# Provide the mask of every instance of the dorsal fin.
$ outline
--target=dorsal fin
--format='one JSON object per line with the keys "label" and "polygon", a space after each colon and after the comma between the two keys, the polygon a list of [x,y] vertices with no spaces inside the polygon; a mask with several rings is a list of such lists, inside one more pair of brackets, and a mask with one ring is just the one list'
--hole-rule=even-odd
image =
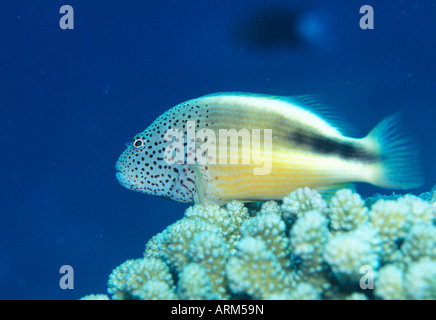
{"label": "dorsal fin", "polygon": [[337,130],[343,135],[350,137],[354,137],[359,135],[359,131],[355,127],[351,125],[332,107],[321,102],[322,94],[313,94],[311,95],[300,95],[285,97],[280,97],[284,100],[310,111],[318,116],[324,120]]}
{"label": "dorsal fin", "polygon": [[356,128],[345,121],[342,116],[339,116],[335,109],[322,102],[321,101],[322,94],[287,96],[272,95],[255,93],[239,92],[218,92],[220,93],[209,94],[203,97],[224,96],[234,96],[257,97],[283,101],[292,104],[309,111],[316,115],[338,131],[343,135],[350,137],[356,137],[361,133]]}

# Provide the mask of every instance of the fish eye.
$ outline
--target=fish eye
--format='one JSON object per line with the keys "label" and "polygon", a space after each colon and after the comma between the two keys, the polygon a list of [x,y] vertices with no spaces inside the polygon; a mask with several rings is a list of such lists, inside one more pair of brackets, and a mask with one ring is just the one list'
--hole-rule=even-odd
{"label": "fish eye", "polygon": [[143,147],[144,145],[144,140],[140,138],[138,138],[134,141],[133,146],[137,149],[139,149]]}

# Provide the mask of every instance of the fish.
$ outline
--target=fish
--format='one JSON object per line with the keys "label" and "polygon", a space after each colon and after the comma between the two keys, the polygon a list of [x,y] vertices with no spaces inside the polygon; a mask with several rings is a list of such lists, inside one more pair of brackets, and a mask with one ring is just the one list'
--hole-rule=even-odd
{"label": "fish", "polygon": [[415,141],[401,126],[401,115],[397,113],[384,119],[364,137],[356,138],[346,133],[346,126],[329,113],[324,106],[311,96],[283,96],[238,92],[224,92],[207,95],[180,103],[162,114],[143,131],[135,135],[116,163],[116,176],[121,185],[133,191],[154,195],[184,203],[216,204],[221,205],[233,200],[248,202],[253,201],[279,200],[298,188],[307,187],[320,190],[347,183],[362,182],[385,188],[398,189],[408,189],[420,187],[424,180],[421,168],[420,151]]}

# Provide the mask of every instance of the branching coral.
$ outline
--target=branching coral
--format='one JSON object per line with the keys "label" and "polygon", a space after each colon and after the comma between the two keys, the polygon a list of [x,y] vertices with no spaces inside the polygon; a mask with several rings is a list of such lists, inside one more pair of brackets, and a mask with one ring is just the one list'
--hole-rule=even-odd
{"label": "branching coral", "polygon": [[206,269],[197,263],[190,263],[185,265],[179,275],[179,279],[178,283],[177,292],[180,298],[180,299],[191,300],[196,300],[203,299],[210,300],[219,299],[220,295],[214,291],[213,285],[211,280]]}
{"label": "branching coral", "polygon": [[167,264],[160,259],[152,258],[142,258],[144,259],[129,260],[115,269],[109,277],[108,286],[108,292],[113,295],[113,299],[175,299],[174,289],[174,285],[170,269]]}
{"label": "branching coral", "polygon": [[409,264],[422,258],[428,258],[432,260],[436,261],[436,226],[429,224],[420,223],[413,226],[409,233],[406,237],[401,249],[403,260],[405,263]]}
{"label": "branching coral", "polygon": [[409,213],[411,213],[410,220],[411,218],[411,224],[413,225],[418,223],[422,223],[429,224],[433,223],[435,215],[435,209],[432,204],[418,197],[411,195],[406,195],[403,197],[398,199],[398,203],[405,205],[408,209]]}
{"label": "branching coral", "polygon": [[[241,227],[241,233],[243,237],[257,237],[264,241],[266,246],[275,256],[284,268],[288,267],[290,263],[288,246],[289,244],[289,240],[285,235],[285,224],[279,215],[268,210],[263,210],[266,208],[261,208],[260,214],[245,221]],[[269,213],[262,213],[264,212],[271,212]]]}
{"label": "branching coral", "polygon": [[229,285],[233,293],[238,294],[247,294],[256,299],[265,299],[276,292],[283,292],[287,286],[286,280],[287,278],[285,273],[273,252],[269,250],[263,240],[248,236],[239,241],[238,246],[237,254],[229,259],[226,267],[226,271],[229,281]]}
{"label": "branching coral", "polygon": [[369,214],[371,223],[380,236],[381,238],[381,250],[384,260],[394,260],[397,258],[398,250],[398,245],[404,238],[410,227],[411,214],[410,213],[407,206],[396,201],[390,200],[378,200],[371,208]]}
{"label": "branching coral", "polygon": [[347,231],[355,229],[364,223],[368,220],[368,210],[365,206],[363,201],[359,194],[356,193],[349,189],[342,189],[337,192],[330,202],[329,207],[329,217],[331,226],[333,230],[338,230]]}
{"label": "branching coral", "polygon": [[215,299],[226,297],[225,268],[229,253],[229,247],[221,235],[210,231],[204,231],[195,235],[189,246],[189,260],[197,263],[208,271],[209,278],[211,282],[212,289],[215,294]]}
{"label": "branching coral", "polygon": [[[274,201],[251,205],[249,211],[242,202],[233,201],[222,207],[196,205],[187,209],[184,217],[150,239],[147,244],[143,259],[128,260],[113,270],[108,280],[108,292],[113,299],[335,299],[436,299],[436,234],[434,198],[428,193],[420,197],[411,195],[383,198],[377,197],[365,202],[357,193],[347,189],[340,190],[326,203],[318,191],[306,188],[295,191],[283,199],[282,205]],[[105,299],[107,295],[88,295],[83,299]],[[368,271],[367,278],[371,285],[362,286],[364,275],[363,268]]]}
{"label": "branching coral", "polygon": [[243,204],[242,202],[236,201],[232,201],[227,204],[225,209],[218,206],[207,206],[195,205],[187,209],[185,213],[185,218],[195,218],[206,221],[220,228],[220,232],[227,241],[232,252],[236,242],[240,239],[240,233],[239,229],[243,222],[249,217],[247,208]]}
{"label": "branching coral", "polygon": [[424,258],[414,263],[409,267],[405,276],[406,298],[411,299],[415,299],[419,300],[424,299],[436,299],[436,260],[432,260],[427,258]]}
{"label": "branching coral", "polygon": [[375,293],[379,298],[389,300],[396,300],[405,299],[405,289],[404,274],[404,270],[398,266],[394,264],[388,264],[380,269],[378,275],[376,282],[375,289]]}
{"label": "branching coral", "polygon": [[436,261],[428,258],[422,258],[407,265],[400,267],[398,264],[389,264],[380,269],[378,277],[376,281],[375,293],[378,298],[391,300],[392,299],[398,300],[403,299],[415,299],[419,300],[426,299],[436,299]]}
{"label": "branching coral", "polygon": [[221,232],[221,229],[215,225],[197,218],[190,219],[182,219],[171,225],[161,233],[157,237],[156,241],[159,249],[162,253],[163,257],[169,264],[173,268],[180,272],[184,265],[189,262],[189,250],[190,244],[196,234],[205,231],[209,231],[215,233]]}
{"label": "branching coral", "polygon": [[301,282],[293,288],[289,290],[285,290],[281,293],[275,293],[268,296],[268,299],[273,300],[316,300],[320,299],[319,291],[318,291],[309,283]]}
{"label": "branching coral", "polygon": [[87,295],[81,298],[80,300],[110,300],[109,296],[108,296],[105,294],[89,294],[91,295]]}
{"label": "branching coral", "polygon": [[327,266],[323,263],[323,254],[325,246],[328,240],[329,233],[328,226],[328,220],[323,214],[318,211],[313,210],[303,213],[294,224],[290,232],[290,248],[295,258],[301,259],[301,269],[306,273],[311,273],[320,271]]}
{"label": "branching coral", "polygon": [[369,266],[376,270],[379,265],[378,256],[369,242],[364,239],[358,237],[353,233],[342,233],[334,236],[330,239],[326,245],[324,253],[324,258],[338,280],[342,282],[350,281],[354,282],[358,282],[362,275],[360,270],[362,266]]}
{"label": "branching coral", "polygon": [[323,212],[327,205],[325,201],[323,200],[321,194],[317,191],[306,187],[298,189],[291,193],[283,199],[282,209],[284,214],[284,219],[289,219],[299,215],[304,212],[312,210],[318,210]]}

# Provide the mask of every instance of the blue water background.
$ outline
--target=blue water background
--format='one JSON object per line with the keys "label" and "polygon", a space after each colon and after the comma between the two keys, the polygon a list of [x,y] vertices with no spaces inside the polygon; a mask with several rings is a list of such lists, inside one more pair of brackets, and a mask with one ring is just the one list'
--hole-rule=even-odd
{"label": "blue water background", "polygon": [[[115,162],[134,134],[143,130],[165,110],[185,100],[210,93],[224,91],[244,91],[284,95],[319,94],[364,135],[384,117],[398,110],[404,110],[406,126],[415,133],[424,152],[425,186],[412,191],[417,193],[429,190],[436,181],[434,130],[436,117],[436,1],[256,1],[191,0],[127,1],[40,1],[0,1],[0,128],[1,132],[0,239],[0,299],[76,299],[90,293],[106,293],[108,277],[112,269],[127,259],[140,257],[149,238],[183,216],[186,205],[130,191],[120,186],[115,178]],[[307,23],[302,26],[306,42],[284,43],[271,46],[249,43],[237,36],[238,29],[251,26],[250,17],[271,7],[286,8],[299,14],[310,13]],[[359,26],[359,7],[365,4],[373,5],[375,15],[375,30],[362,30]],[[67,3],[74,8],[75,30],[61,30],[59,8]],[[62,290],[59,286],[59,267],[70,264],[74,270],[74,290]],[[358,190],[365,194],[383,190],[361,184]]]}

